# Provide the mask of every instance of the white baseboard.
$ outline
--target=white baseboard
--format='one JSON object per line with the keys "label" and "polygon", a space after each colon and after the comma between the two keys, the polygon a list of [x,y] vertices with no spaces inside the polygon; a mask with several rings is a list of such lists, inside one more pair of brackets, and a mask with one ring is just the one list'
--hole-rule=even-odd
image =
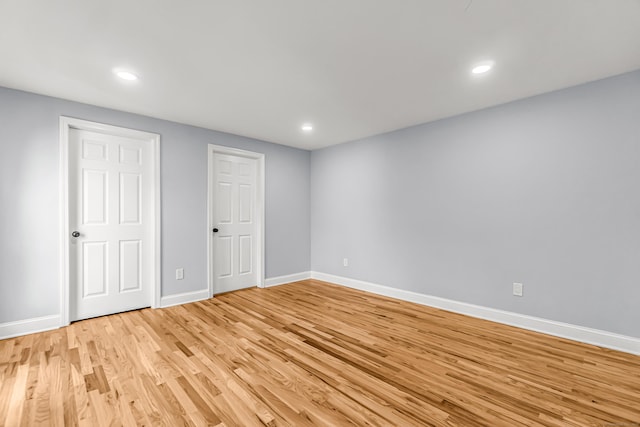
{"label": "white baseboard", "polygon": [[609,332],[565,323],[466,303],[394,288],[353,279],[312,271],[311,278],[377,294],[424,305],[501,323],[568,339],[634,354],[640,356],[640,338],[621,335]]}
{"label": "white baseboard", "polygon": [[60,327],[60,315],[50,315],[52,316],[47,316],[24,320],[4,323],[0,324],[0,339],[4,339],[40,332],[56,329]]}
{"label": "white baseboard", "polygon": [[[0,324],[0,340],[40,332],[56,329],[61,326],[61,319],[59,315],[51,315],[42,317],[18,321],[4,323]],[[206,289],[200,291],[190,292],[162,297],[160,307],[163,308],[186,303],[193,302],[209,298],[209,291]]]}
{"label": "white baseboard", "polygon": [[[311,278],[377,294],[437,308],[556,336],[625,352],[640,355],[640,339],[604,331],[555,321],[471,304],[389,287],[359,280],[312,271],[270,278],[265,281],[265,287],[269,287]],[[52,315],[31,319],[4,323],[0,324],[0,340],[24,335],[60,328],[60,315]],[[161,308],[203,300],[209,298],[208,289],[161,297]]]}
{"label": "white baseboard", "polygon": [[311,272],[308,271],[287,275],[269,278],[265,280],[265,288],[294,282],[304,280],[311,278]]}
{"label": "white baseboard", "polygon": [[209,292],[208,288],[203,290],[183,293],[166,296],[161,297],[160,308],[164,308],[177,305],[203,300],[209,298]]}

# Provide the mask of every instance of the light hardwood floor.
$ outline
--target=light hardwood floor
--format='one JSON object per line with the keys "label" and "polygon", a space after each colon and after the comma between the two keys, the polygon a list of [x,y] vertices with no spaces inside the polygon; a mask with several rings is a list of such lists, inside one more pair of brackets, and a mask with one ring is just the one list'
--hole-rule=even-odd
{"label": "light hardwood floor", "polygon": [[222,295],[210,300],[164,309],[135,311],[78,322],[63,329],[0,341],[0,425],[103,426],[115,425],[340,426],[344,425],[441,426],[640,426],[640,357],[548,336],[311,280],[267,289],[253,289]]}

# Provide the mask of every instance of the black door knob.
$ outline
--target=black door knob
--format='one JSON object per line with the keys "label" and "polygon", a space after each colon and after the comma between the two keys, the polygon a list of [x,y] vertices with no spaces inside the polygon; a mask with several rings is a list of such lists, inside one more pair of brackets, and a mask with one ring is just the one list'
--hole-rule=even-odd
{"label": "black door knob", "polygon": [[213,228],[212,232],[213,231],[215,233],[217,233],[219,231],[218,228]]}
{"label": "black door knob", "polygon": [[73,231],[72,234],[73,237],[76,238],[80,236],[80,232],[77,231]]}

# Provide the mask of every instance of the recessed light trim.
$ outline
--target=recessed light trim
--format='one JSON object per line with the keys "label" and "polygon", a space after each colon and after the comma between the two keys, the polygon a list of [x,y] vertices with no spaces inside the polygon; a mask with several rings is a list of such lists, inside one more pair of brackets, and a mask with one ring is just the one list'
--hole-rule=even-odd
{"label": "recessed light trim", "polygon": [[135,74],[129,71],[121,70],[116,70],[115,72],[116,76],[123,80],[130,81],[135,81],[139,79],[139,77]]}
{"label": "recessed light trim", "polygon": [[313,125],[306,123],[307,124],[303,124],[301,128],[304,132],[311,132],[313,129]]}
{"label": "recessed light trim", "polygon": [[485,61],[475,65],[471,70],[472,74],[478,75],[479,74],[483,74],[489,71],[493,68],[495,62],[491,61]]}

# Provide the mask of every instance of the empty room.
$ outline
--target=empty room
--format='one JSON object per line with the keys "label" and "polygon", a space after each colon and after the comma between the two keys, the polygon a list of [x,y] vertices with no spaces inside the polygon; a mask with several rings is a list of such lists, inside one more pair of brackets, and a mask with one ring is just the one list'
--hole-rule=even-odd
{"label": "empty room", "polygon": [[1,0],[0,11],[0,426],[461,426],[640,427],[640,0],[270,0],[135,0]]}

